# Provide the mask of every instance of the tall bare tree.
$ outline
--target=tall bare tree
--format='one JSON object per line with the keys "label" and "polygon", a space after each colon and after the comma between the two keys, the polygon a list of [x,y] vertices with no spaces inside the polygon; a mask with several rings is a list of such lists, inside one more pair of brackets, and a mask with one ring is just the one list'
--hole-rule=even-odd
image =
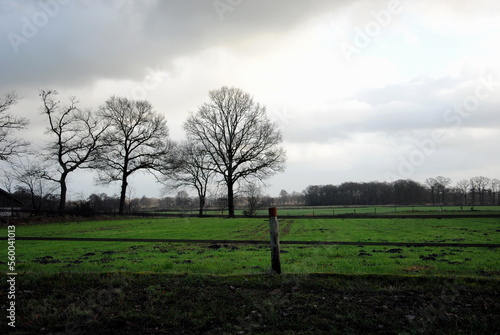
{"label": "tall bare tree", "polygon": [[431,195],[431,200],[433,205],[435,205],[435,196],[437,189],[437,182],[435,178],[427,178],[425,181],[425,182],[429,187]]}
{"label": "tall bare tree", "polygon": [[184,187],[192,187],[196,189],[199,201],[199,217],[203,216],[203,211],[206,203],[206,199],[208,188],[213,179],[214,174],[213,169],[214,167],[210,157],[202,145],[191,142],[184,142],[179,146],[178,153],[178,166],[172,174],[163,179],[168,189],[176,189]]}
{"label": "tall bare tree", "polygon": [[435,178],[435,185],[437,193],[437,194],[440,199],[441,204],[445,205],[445,197],[448,190],[448,185],[451,183],[451,179],[446,177],[440,176],[439,176]]}
{"label": "tall bare tree", "polygon": [[470,182],[471,190],[473,198],[475,198],[475,194],[479,194],[479,204],[482,205],[484,204],[484,200],[485,196],[486,188],[490,183],[490,179],[486,177],[482,176],[476,176],[478,177],[474,177],[470,178]]}
{"label": "tall bare tree", "polygon": [[121,181],[121,187],[119,213],[124,213],[128,182],[128,177],[139,170],[152,172],[157,171],[164,172],[172,168],[175,163],[171,159],[175,145],[169,138],[169,133],[164,116],[154,111],[152,105],[147,101],[137,101],[126,98],[113,96],[100,108],[100,117],[111,123],[101,140],[105,147],[100,151],[96,166],[99,171],[99,180],[104,183],[109,183],[115,181]]}
{"label": "tall bare tree", "polygon": [[464,179],[457,182],[457,188],[460,192],[463,198],[463,204],[466,205],[467,205],[467,196],[469,188],[469,181],[468,181]]}
{"label": "tall bare tree", "polygon": [[257,178],[262,181],[279,171],[283,171],[286,158],[285,152],[282,146],[282,135],[275,123],[271,122],[267,115],[265,107],[255,102],[249,94],[237,88],[223,87],[209,92],[210,102],[203,104],[195,114],[191,114],[184,124],[184,128],[190,140],[201,143],[214,164],[213,171],[221,176],[227,187],[228,208],[230,217],[234,217],[235,213],[234,198],[234,188],[237,182],[245,180],[249,177]]}
{"label": "tall bare tree", "polygon": [[21,99],[19,97],[15,92],[11,92],[4,95],[0,100],[0,160],[8,160],[9,157],[17,154],[29,145],[28,141],[21,140],[17,138],[13,137],[12,133],[18,130],[24,129],[28,126],[29,122],[28,118],[17,117],[6,112]]}
{"label": "tall bare tree", "polygon": [[97,119],[90,110],[80,110],[77,106],[78,102],[75,97],[69,97],[69,105],[62,105],[57,98],[58,92],[54,90],[40,91],[40,96],[43,102],[42,113],[46,115],[49,123],[47,133],[53,137],[46,149],[48,159],[56,162],[57,170],[54,177],[51,173],[46,174],[46,177],[56,182],[60,185],[60,193],[59,212],[65,211],[67,190],[67,179],[69,174],[79,168],[88,167],[88,163],[95,159],[95,154],[100,145],[99,140],[108,125]]}
{"label": "tall bare tree", "polygon": [[[500,204],[499,194],[500,190],[500,180],[498,179],[492,179],[491,181],[492,199],[490,204],[493,205],[495,205]],[[496,196],[496,201],[495,199]]]}

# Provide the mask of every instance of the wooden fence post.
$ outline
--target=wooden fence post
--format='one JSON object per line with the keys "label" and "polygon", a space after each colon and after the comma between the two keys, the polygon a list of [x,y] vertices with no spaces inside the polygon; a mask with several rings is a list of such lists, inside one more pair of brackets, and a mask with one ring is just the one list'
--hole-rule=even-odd
{"label": "wooden fence post", "polygon": [[271,256],[272,270],[278,274],[281,274],[280,252],[279,233],[279,226],[277,216],[277,207],[273,207],[269,209],[269,218],[270,232],[270,236]]}

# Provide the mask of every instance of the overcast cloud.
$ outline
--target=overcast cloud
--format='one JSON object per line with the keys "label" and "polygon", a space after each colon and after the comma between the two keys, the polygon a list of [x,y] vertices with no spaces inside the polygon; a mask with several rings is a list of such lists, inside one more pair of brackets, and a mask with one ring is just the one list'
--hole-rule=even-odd
{"label": "overcast cloud", "polygon": [[[244,0],[122,1],[60,0],[18,1],[0,0],[0,95],[15,90],[23,98],[10,112],[31,118],[30,129],[22,134],[39,145],[44,138],[45,123],[39,111],[38,89],[51,88],[59,90],[62,100],[70,94],[78,97],[82,108],[98,108],[111,94],[149,100],[167,119],[174,140],[183,140],[182,124],[190,111],[194,111],[208,99],[208,91],[225,85],[238,87],[252,94],[255,100],[267,106],[268,112],[282,130],[288,155],[287,171],[270,179],[267,192],[275,196],[283,189],[300,192],[311,184],[335,184],[347,181],[389,181],[395,178],[409,178],[419,181],[441,175],[457,180],[480,175],[499,179],[500,102],[500,3],[494,0],[466,1],[427,0],[357,1]],[[91,175],[80,173],[70,177],[73,197],[86,196],[95,191]],[[136,196],[158,196],[160,188],[150,177],[138,176],[131,180]],[[112,194],[117,192],[118,184],[104,191]]]}

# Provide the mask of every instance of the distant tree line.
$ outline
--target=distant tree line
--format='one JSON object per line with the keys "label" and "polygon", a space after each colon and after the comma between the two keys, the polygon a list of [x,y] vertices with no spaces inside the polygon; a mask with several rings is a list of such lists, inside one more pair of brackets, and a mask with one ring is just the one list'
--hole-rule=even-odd
{"label": "distant tree line", "polygon": [[[396,205],[404,206],[413,205],[453,205],[457,206],[500,205],[500,180],[481,177],[474,177],[468,180],[460,180],[455,186],[451,186],[451,180],[442,177],[428,178],[424,184],[411,180],[399,180],[391,183],[379,182],[348,182],[337,185],[315,185],[309,186],[302,192],[293,192],[289,193],[285,190],[281,191],[277,197],[262,194],[262,190],[254,184],[249,184],[247,188],[241,190],[235,198],[235,206],[243,210],[243,214],[249,216],[255,215],[257,210],[266,209],[271,206],[363,206]],[[127,196],[125,203],[125,212],[153,211],[172,211],[181,212],[199,210],[199,196],[191,197],[185,190],[177,191],[177,196],[168,196],[160,198]],[[66,213],[82,215],[93,215],[101,213],[118,213],[120,201],[120,196],[102,193],[67,202]],[[57,212],[59,201],[58,195],[50,192],[42,195],[32,191],[26,186],[18,186],[11,192],[15,197],[25,203],[24,209],[36,213]],[[204,197],[204,210],[218,211],[222,215],[227,214],[227,199],[225,195],[215,193]]]}
{"label": "distant tree line", "polygon": [[398,180],[391,183],[383,182],[346,182],[339,185],[310,185],[304,191],[304,204],[310,206],[339,205],[406,205],[421,204],[444,205],[500,205],[500,179],[491,179],[481,176],[458,181],[455,186],[451,186],[451,179],[440,176],[426,179],[425,184],[420,183],[409,179],[405,180]]}
{"label": "distant tree line", "polygon": [[[199,201],[198,197],[189,196],[186,191],[179,191],[176,196],[167,196],[159,198],[149,197],[144,196],[140,197],[127,197],[125,204],[125,213],[151,212],[167,213],[172,212],[178,213],[199,211]],[[98,194],[94,193],[87,197],[75,200],[67,201],[65,213],[71,215],[80,215],[87,216],[103,214],[119,214],[120,195],[110,195],[103,193]],[[30,190],[24,187],[16,187],[11,194],[17,199],[25,203],[21,212],[29,212],[35,214],[51,214],[58,213],[59,197],[55,194],[50,194],[43,196],[35,195],[34,197]],[[250,194],[242,193],[235,199],[235,205],[242,210],[244,215],[251,216],[255,215],[258,209],[265,208],[276,204],[274,199],[269,196],[264,196],[258,190]],[[227,198],[222,195],[212,195],[205,199],[204,215],[209,210],[220,215],[225,215],[228,213],[227,208]]]}

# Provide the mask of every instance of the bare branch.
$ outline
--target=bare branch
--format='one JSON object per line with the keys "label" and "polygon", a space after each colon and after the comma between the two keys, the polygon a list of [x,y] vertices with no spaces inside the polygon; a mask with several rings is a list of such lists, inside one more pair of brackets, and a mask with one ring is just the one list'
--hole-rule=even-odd
{"label": "bare branch", "polygon": [[7,160],[12,156],[17,155],[25,150],[29,143],[29,142],[13,137],[12,132],[24,129],[28,126],[29,122],[28,118],[18,117],[7,113],[8,109],[15,105],[20,99],[15,92],[4,94],[4,97],[0,99],[0,160]]}

